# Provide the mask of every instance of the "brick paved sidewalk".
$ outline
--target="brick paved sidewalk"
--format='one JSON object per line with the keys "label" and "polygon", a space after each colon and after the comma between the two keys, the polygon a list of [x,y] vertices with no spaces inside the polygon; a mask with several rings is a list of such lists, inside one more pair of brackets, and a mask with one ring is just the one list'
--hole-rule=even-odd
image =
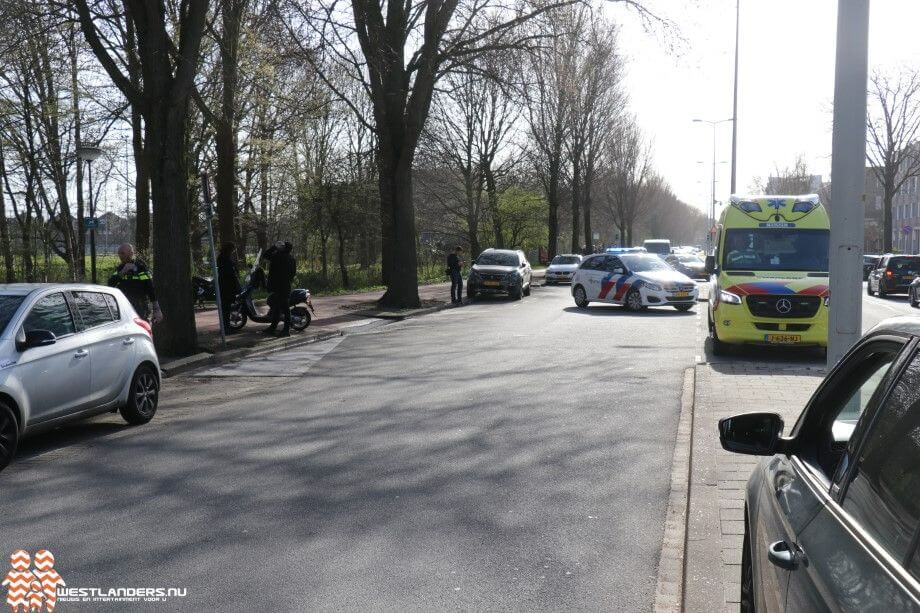
{"label": "brick paved sidewalk", "polygon": [[743,412],[758,411],[778,412],[785,421],[784,433],[789,432],[812,393],[823,378],[824,372],[816,367],[798,366],[757,365],[750,362],[697,364],[696,371],[693,433],[685,576],[684,611],[705,612],[739,611],[741,552],[744,526],[743,509],[746,481],[760,458],[728,453],[719,445],[717,425],[719,419]]}

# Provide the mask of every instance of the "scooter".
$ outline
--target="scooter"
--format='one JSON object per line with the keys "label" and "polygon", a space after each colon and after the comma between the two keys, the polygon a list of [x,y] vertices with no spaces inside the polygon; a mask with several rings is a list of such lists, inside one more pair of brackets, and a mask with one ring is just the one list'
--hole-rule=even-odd
{"label": "scooter", "polygon": [[[228,326],[231,331],[235,332],[241,330],[249,320],[259,323],[271,323],[271,308],[263,312],[257,308],[252,298],[252,293],[257,289],[265,286],[265,272],[259,264],[260,252],[241,292],[236,296],[227,316]],[[291,328],[297,331],[302,331],[310,325],[312,319],[311,312],[315,314],[309,289],[299,288],[292,290],[288,299],[291,307]]]}

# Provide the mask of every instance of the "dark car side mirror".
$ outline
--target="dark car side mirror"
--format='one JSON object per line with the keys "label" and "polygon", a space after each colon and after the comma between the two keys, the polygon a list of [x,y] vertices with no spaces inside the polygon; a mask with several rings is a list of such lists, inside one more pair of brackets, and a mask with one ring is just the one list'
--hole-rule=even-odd
{"label": "dark car side mirror", "polygon": [[719,420],[719,427],[720,443],[725,450],[736,453],[752,455],[772,455],[776,453],[784,425],[782,418],[777,413],[747,413]]}
{"label": "dark car side mirror", "polygon": [[716,268],[715,257],[714,255],[707,255],[705,261],[705,272],[710,275],[716,272]]}
{"label": "dark car side mirror", "polygon": [[41,329],[25,331],[21,329],[16,339],[16,349],[21,352],[31,348],[46,346],[56,343],[56,337],[51,331]]}

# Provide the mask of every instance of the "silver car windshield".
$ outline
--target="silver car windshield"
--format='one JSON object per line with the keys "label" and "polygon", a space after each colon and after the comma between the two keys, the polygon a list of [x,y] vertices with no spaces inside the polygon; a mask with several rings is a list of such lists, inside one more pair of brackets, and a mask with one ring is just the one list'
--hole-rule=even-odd
{"label": "silver car windshield", "polygon": [[0,334],[6,331],[6,329],[11,319],[18,309],[24,300],[24,296],[18,295],[0,295]]}

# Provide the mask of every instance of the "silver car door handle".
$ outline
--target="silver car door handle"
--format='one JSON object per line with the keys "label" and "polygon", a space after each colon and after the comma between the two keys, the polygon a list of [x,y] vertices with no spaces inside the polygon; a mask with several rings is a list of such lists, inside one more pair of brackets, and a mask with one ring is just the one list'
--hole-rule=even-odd
{"label": "silver car door handle", "polygon": [[83,349],[76,351],[74,355],[75,358],[82,358],[88,356],[89,354],[88,350],[84,349]]}
{"label": "silver car door handle", "polygon": [[122,340],[123,345],[130,345],[134,344],[135,340],[132,338],[126,338]]}

